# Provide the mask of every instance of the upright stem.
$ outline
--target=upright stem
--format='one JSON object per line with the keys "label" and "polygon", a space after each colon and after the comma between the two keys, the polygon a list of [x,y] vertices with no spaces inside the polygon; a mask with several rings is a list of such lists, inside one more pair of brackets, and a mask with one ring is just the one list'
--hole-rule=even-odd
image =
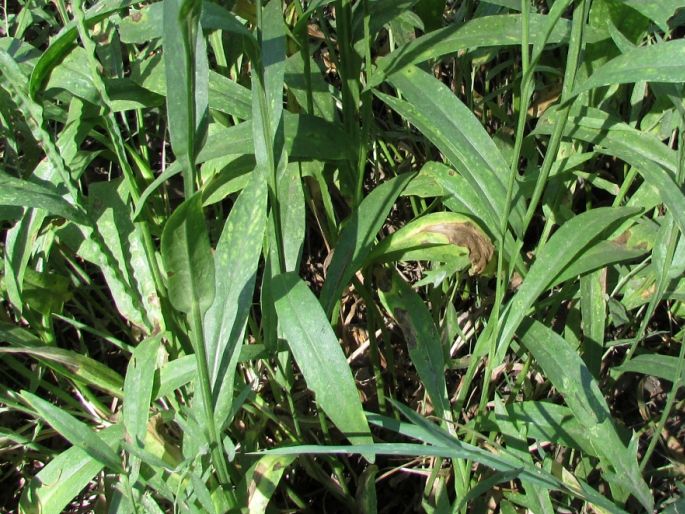
{"label": "upright stem", "polygon": [[[529,85],[532,81],[532,73],[529,72],[530,62],[529,33],[529,18],[530,0],[521,0],[522,40],[521,46],[522,56],[522,74],[521,95],[514,152],[511,163],[507,186],[504,211],[500,222],[498,239],[497,281],[495,301],[489,323],[494,323],[496,328],[493,332],[489,348],[489,356],[484,377],[484,384],[481,392],[480,407],[483,408],[489,395],[489,385],[492,366],[500,330],[500,310],[508,280],[504,270],[504,256],[506,235],[508,228],[508,224],[513,198],[513,193],[518,172],[518,163],[521,150],[530,95],[529,90]],[[510,267],[513,267],[517,255],[512,253]]]}
{"label": "upright stem", "polygon": [[206,420],[208,436],[211,447],[211,451],[212,459],[216,468],[218,477],[222,485],[228,485],[230,481],[223,448],[223,444],[217,432],[214,416],[213,399],[211,391],[209,371],[203,336],[202,316],[199,306],[195,301],[190,314],[191,328],[191,337],[196,357],[199,378],[200,392],[202,398],[204,415]]}
{"label": "upright stem", "polygon": [[[559,146],[569,114],[569,107],[562,107],[557,116],[557,121],[546,151],[539,177],[536,182],[533,194],[524,218],[521,238],[522,240],[536,211],[552,167],[556,159]],[[575,7],[573,14],[570,43],[561,95],[560,104],[564,105],[571,95],[575,80],[580,53],[582,48],[583,32],[587,0],[580,0]]]}

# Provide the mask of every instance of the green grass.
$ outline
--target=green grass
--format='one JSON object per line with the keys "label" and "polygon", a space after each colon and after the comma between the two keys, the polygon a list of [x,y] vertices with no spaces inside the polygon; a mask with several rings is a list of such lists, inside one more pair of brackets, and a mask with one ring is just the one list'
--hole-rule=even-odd
{"label": "green grass", "polygon": [[0,512],[250,512],[502,512],[679,512],[684,508],[685,316],[685,2],[681,0],[253,0],[73,1],[6,3],[0,31],[0,215],[4,224],[0,356]]}

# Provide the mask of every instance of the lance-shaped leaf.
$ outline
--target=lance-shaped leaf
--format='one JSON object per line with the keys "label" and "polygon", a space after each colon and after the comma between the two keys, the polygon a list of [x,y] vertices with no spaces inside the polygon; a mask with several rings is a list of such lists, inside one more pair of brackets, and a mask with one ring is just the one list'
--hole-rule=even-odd
{"label": "lance-shaped leaf", "polygon": [[471,266],[471,274],[480,274],[485,270],[493,257],[494,247],[488,237],[473,220],[460,214],[448,212],[440,212],[426,215],[412,221],[387,237],[376,246],[369,257],[369,261],[408,260],[439,260],[443,262],[451,259],[467,256]]}
{"label": "lance-shaped leaf", "polygon": [[[468,182],[487,205],[488,217],[484,221],[492,225],[496,237],[501,237],[496,228],[502,216],[506,198],[505,180],[509,173],[509,167],[499,149],[469,108],[460,101],[453,92],[433,76],[414,67],[409,67],[391,77],[390,82],[403,96],[404,100],[380,93],[376,93],[382,100],[416,127],[437,147]],[[516,233],[521,229],[523,214],[523,205],[518,201],[510,214],[509,223]],[[518,187],[513,192],[516,199]]]}
{"label": "lance-shaped leaf", "polygon": [[154,379],[158,352],[161,340],[161,335],[156,335],[145,340],[136,347],[129,362],[124,383],[124,393],[123,420],[126,430],[131,438],[132,444],[142,448],[148,421],[150,405],[152,398]]}
{"label": "lance-shaped leaf", "polygon": [[539,322],[530,320],[521,327],[520,333],[523,343],[531,352],[553,385],[564,397],[565,401],[577,419],[591,436],[590,440],[601,459],[606,471],[605,475],[609,481],[629,490],[650,513],[653,509],[654,503],[649,487],[642,477],[637,460],[637,437],[633,437],[628,446],[623,443],[614,426],[608,406],[596,381],[582,359],[568,343],[559,335]]}
{"label": "lance-shaped leaf", "polygon": [[51,214],[82,224],[89,224],[86,215],[76,207],[65,200],[54,185],[49,183],[35,183],[13,177],[0,170],[0,205],[14,206],[43,209]]}
{"label": "lance-shaped leaf", "polygon": [[672,41],[659,43],[645,47],[639,47],[628,51],[606,63],[602,66],[574,91],[574,95],[602,86],[617,84],[632,83],[642,81],[652,82],[679,83],[685,82],[685,40],[679,39]]}
{"label": "lance-shaped leaf", "polygon": [[[597,109],[583,109],[578,116],[570,118],[565,130],[567,136],[601,146],[600,151],[618,158],[635,167],[647,183],[658,190],[661,200],[669,209],[682,233],[685,233],[685,196],[675,180],[677,169],[676,152],[667,147],[652,134],[640,131],[615,119],[605,112]],[[546,134],[552,131],[557,119],[556,112],[551,112],[538,122],[535,132]]]}
{"label": "lance-shaped leaf", "polygon": [[434,406],[436,413],[439,417],[449,416],[449,402],[447,395],[445,376],[445,358],[441,343],[441,339],[430,312],[420,296],[393,270],[382,269],[377,271],[376,278],[378,285],[378,293],[381,301],[386,309],[396,321],[404,336],[410,358]]}
{"label": "lance-shaped leaf", "polygon": [[86,425],[67,412],[40,398],[24,390],[22,396],[37,412],[39,416],[52,426],[55,430],[72,444],[80,448],[92,457],[112,470],[118,472],[123,471],[120,459],[114,450],[104,442],[100,436]]}
{"label": "lance-shaped leaf", "polygon": [[207,126],[209,68],[205,40],[199,21],[201,2],[193,0],[164,0],[163,25],[163,41],[165,68],[167,87],[167,114],[172,147],[183,168],[186,191],[192,190],[188,183],[194,176],[195,159]]}
{"label": "lance-shaped leaf", "polygon": [[287,340],[289,346],[308,387],[315,393],[317,403],[343,434],[354,444],[372,444],[372,439],[351,371],[341,347],[320,304],[308,287],[293,271],[276,276],[272,281],[273,293],[279,325]]}
{"label": "lance-shaped leaf", "polygon": [[371,249],[376,236],[386,219],[395,201],[414,174],[404,174],[382,184],[372,191],[346,221],[335,247],[333,257],[326,273],[326,280],[321,292],[321,303],[326,313],[331,313],[339,295],[357,270],[361,268]]}
{"label": "lance-shaped leaf", "polygon": [[[14,353],[30,355],[43,364],[53,368],[57,374],[66,376],[73,380],[95,387],[117,398],[123,398],[122,388],[123,384],[122,377],[117,372],[100,362],[71,350],[55,347],[46,347],[37,340],[30,343],[32,347],[13,348],[5,347],[0,348],[0,353]],[[6,331],[0,330],[3,336],[6,336]]]}
{"label": "lance-shaped leaf", "polygon": [[585,253],[591,243],[606,231],[639,212],[637,208],[613,208],[608,207],[594,209],[574,217],[559,228],[545,246],[541,249],[517,293],[509,303],[502,330],[499,337],[496,362],[500,362],[513,336],[529,309],[543,292],[553,284],[557,276],[563,273],[564,269]]}
{"label": "lance-shaped leaf", "polygon": [[[24,489],[20,501],[21,512],[28,514],[61,514],[67,506],[103,468],[103,463],[96,459],[80,447],[74,446],[64,451],[55,457],[30,480]],[[108,449],[114,449],[120,444],[123,434],[123,426],[115,425],[105,429],[98,433],[100,439]]]}
{"label": "lance-shaped leaf", "polygon": [[675,13],[680,8],[685,7],[685,1],[681,0],[621,0],[624,4],[629,6],[639,12],[644,16],[652,20],[665,32],[669,32],[668,21]]}
{"label": "lance-shaped leaf", "polygon": [[198,306],[200,314],[204,314],[211,305],[215,296],[214,263],[202,209],[202,194],[197,193],[177,207],[165,224],[161,240],[161,253],[168,279],[169,298],[174,308],[187,314],[191,313],[194,305]]}
{"label": "lance-shaped leaf", "polygon": [[[432,31],[401,46],[386,56],[378,59],[377,68],[368,87],[375,87],[389,76],[400,71],[409,66],[467,49],[489,47],[521,45],[522,16],[518,14],[508,14],[479,17],[472,19],[463,24],[453,23],[444,28]],[[548,28],[549,17],[544,15],[530,14],[528,18],[529,38],[530,42],[539,40]],[[547,40],[550,44],[567,42],[570,35],[570,20],[561,19],[555,26]],[[606,39],[607,34],[601,34],[590,28],[586,37],[589,42]]]}
{"label": "lance-shaped leaf", "polygon": [[[55,37],[51,39],[49,47],[42,54],[34,68],[28,86],[30,98],[36,99],[44,82],[49,76],[52,70],[73,47],[75,41],[78,36],[76,23],[73,19],[63,27]],[[102,0],[88,9],[85,13],[85,22],[87,26],[91,26],[100,21],[109,17],[112,13],[125,8],[137,2],[133,0]]]}
{"label": "lance-shaped leaf", "polygon": [[214,255],[216,296],[214,302],[205,315],[204,326],[205,339],[210,377],[215,398],[215,417],[218,427],[222,426],[228,413],[233,394],[233,377],[252,300],[266,223],[267,189],[264,174],[256,171],[251,174],[250,181],[235,203],[225,224]]}

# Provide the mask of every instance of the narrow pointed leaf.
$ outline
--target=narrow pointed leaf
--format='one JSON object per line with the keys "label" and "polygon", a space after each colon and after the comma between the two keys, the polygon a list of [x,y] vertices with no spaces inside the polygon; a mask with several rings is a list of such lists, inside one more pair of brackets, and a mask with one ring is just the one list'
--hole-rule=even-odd
{"label": "narrow pointed leaf", "polygon": [[[487,223],[498,222],[493,226],[497,227],[502,216],[506,197],[506,178],[509,173],[509,168],[499,149],[473,114],[457,97],[453,92],[433,76],[414,67],[409,67],[389,78],[391,84],[396,87],[406,100],[402,100],[380,93],[376,93],[381,99],[415,126],[437,147],[468,182],[487,205],[488,215]],[[520,231],[523,216],[522,204],[517,203],[510,214],[510,224],[516,232]],[[514,199],[517,195],[517,188],[514,189]],[[499,238],[500,234],[496,232],[495,236]]]}
{"label": "narrow pointed leaf", "polygon": [[165,224],[161,241],[161,252],[168,279],[169,298],[174,308],[187,314],[191,312],[194,304],[198,305],[201,315],[205,313],[214,300],[215,290],[214,264],[206,226],[202,210],[202,196],[198,193],[177,207]]}
{"label": "narrow pointed leaf", "polygon": [[[467,49],[489,47],[521,45],[521,14],[507,14],[481,17],[470,20],[463,24],[454,23],[444,28],[432,31],[400,47],[378,60],[377,67],[369,87],[377,86],[389,76],[402,70],[406,67]],[[530,42],[540,38],[547,26],[548,16],[531,14],[528,21]],[[548,38],[548,43],[553,44],[567,42],[570,35],[570,20],[561,19]],[[587,35],[589,42],[608,37],[590,29]]]}
{"label": "narrow pointed leaf", "polygon": [[66,201],[52,184],[46,183],[41,184],[18,179],[0,171],[0,205],[43,209],[49,213],[82,224],[87,224],[88,220],[84,213],[73,205]]}
{"label": "narrow pointed leaf", "polygon": [[[43,53],[33,69],[28,86],[29,95],[35,100],[51,71],[72,48],[78,35],[75,21],[72,20],[64,26],[56,36],[51,39],[50,45]],[[84,17],[87,26],[91,26],[108,17],[113,13],[134,4],[136,0],[102,0],[87,10]]]}
{"label": "narrow pointed leaf", "polygon": [[317,403],[343,434],[354,444],[369,444],[373,442],[351,371],[341,347],[318,300],[295,272],[281,274],[273,279],[273,293],[279,325],[287,340],[288,344],[309,388],[315,393]]}
{"label": "narrow pointed leaf", "polygon": [[653,82],[676,83],[685,82],[685,41],[679,38],[678,40],[663,42],[644,47],[639,47],[628,51],[606,63],[598,69],[583,83],[574,91],[574,95],[599,87],[616,84],[633,83],[641,81]]}
{"label": "narrow pointed leaf", "polygon": [[639,208],[607,208],[594,209],[574,217],[559,228],[537,256],[523,283],[509,304],[503,327],[498,342],[496,362],[502,357],[514,334],[530,308],[541,294],[552,284],[558,274],[582,255],[590,243],[613,226],[640,212]]}
{"label": "narrow pointed leaf", "polygon": [[47,422],[59,433],[73,445],[78,447],[94,458],[114,471],[121,472],[122,468],[120,459],[113,449],[104,442],[102,438],[85,424],[63,410],[44,400],[24,390],[22,396],[37,412],[41,418]]}
{"label": "narrow pointed leaf", "polygon": [[386,272],[379,272],[378,289],[379,296],[384,306],[400,327],[404,336],[410,358],[434,406],[437,416],[442,417],[449,416],[450,409],[445,380],[445,359],[439,333],[429,310],[419,295],[393,269]]}
{"label": "narrow pointed leaf", "polygon": [[[674,356],[651,354],[642,354],[634,357],[612,370],[622,372],[631,372],[658,377],[671,382],[676,382],[679,368],[679,358]],[[681,384],[685,382],[685,366],[682,367],[680,376]]]}
{"label": "narrow pointed leaf", "polygon": [[654,503],[649,487],[642,477],[637,460],[636,448],[631,443],[628,447],[622,442],[614,426],[609,408],[596,381],[583,361],[569,344],[560,336],[539,322],[530,320],[521,327],[522,342],[531,352],[551,382],[562,395],[576,418],[592,436],[592,440],[596,453],[602,456],[604,466],[613,468],[613,472],[609,479],[627,488],[642,504],[650,513],[653,509]]}
{"label": "narrow pointed leaf", "polygon": [[194,176],[195,157],[204,135],[208,105],[208,78],[209,72],[205,39],[199,23],[199,13],[191,17],[181,17],[182,0],[164,0],[163,25],[163,38],[165,69],[167,86],[167,114],[172,147],[177,158],[181,163],[184,170],[186,182]]}
{"label": "narrow pointed leaf", "polygon": [[[68,505],[88,484],[103,469],[103,463],[96,459],[80,447],[74,446],[59,454],[53,459],[32,478],[24,488],[20,501],[21,512],[28,514],[61,514]],[[123,436],[123,427],[119,425],[114,425],[99,432],[99,437],[106,447],[113,449],[119,445]]]}
{"label": "narrow pointed leaf", "polygon": [[[640,131],[611,117],[606,113],[597,109],[584,109],[579,116],[570,118],[564,135],[600,146],[600,151],[618,158],[635,167],[646,182],[658,190],[661,200],[669,209],[681,232],[685,235],[685,194],[675,181],[677,166],[676,153],[651,134]],[[555,112],[546,117],[535,127],[538,133],[550,133],[556,120]]]}
{"label": "narrow pointed leaf", "polygon": [[263,174],[256,171],[251,174],[250,181],[234,205],[225,224],[214,255],[216,296],[204,319],[205,342],[210,376],[215,396],[215,414],[217,426],[222,426],[229,409],[233,394],[233,378],[247,320],[251,306],[266,224],[267,188]]}
{"label": "narrow pointed leaf", "polygon": [[70,350],[56,347],[45,347],[39,340],[31,341],[31,347],[11,348],[4,347],[0,348],[0,353],[18,353],[32,356],[40,362],[48,365],[55,364],[59,366],[52,366],[58,374],[65,375],[70,378],[97,388],[119,398],[123,398],[123,379],[118,373],[104,364],[89,357]]}
{"label": "narrow pointed leaf", "polygon": [[321,303],[326,313],[330,314],[340,294],[349,282],[355,272],[361,268],[373,245],[376,235],[382,226],[395,201],[414,174],[404,174],[382,184],[372,191],[346,221],[343,229],[337,241],[331,262],[327,270],[325,282],[321,292]]}
{"label": "narrow pointed leaf", "polygon": [[134,351],[128,365],[124,386],[123,422],[127,432],[131,436],[132,444],[142,447],[146,432],[153,389],[154,377],[157,361],[157,356],[161,340],[161,334],[149,338],[139,344]]}
{"label": "narrow pointed leaf", "polygon": [[654,21],[665,33],[669,30],[668,25],[668,21],[675,13],[680,8],[685,7],[685,1],[681,0],[622,0],[623,3],[636,10],[646,17]]}

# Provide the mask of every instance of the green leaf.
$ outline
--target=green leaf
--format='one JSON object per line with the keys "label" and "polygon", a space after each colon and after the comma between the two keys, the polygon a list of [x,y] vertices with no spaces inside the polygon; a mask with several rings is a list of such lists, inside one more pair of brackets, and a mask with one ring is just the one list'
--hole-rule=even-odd
{"label": "green leaf", "polygon": [[369,444],[373,442],[351,371],[341,347],[318,300],[296,273],[290,272],[275,277],[272,282],[273,294],[280,327],[309,389],[315,393],[317,404],[352,444]]}
{"label": "green leaf", "polygon": [[579,421],[592,437],[592,443],[596,452],[602,457],[607,479],[628,489],[650,513],[653,509],[654,503],[649,487],[642,477],[637,459],[637,438],[633,437],[630,444],[626,447],[619,436],[613,424],[609,408],[596,381],[582,360],[568,343],[560,336],[539,322],[531,320],[521,327],[520,335],[523,343],[531,352],[553,385],[564,397],[566,403]]}
{"label": "green leaf", "polygon": [[340,294],[352,277],[363,265],[372,248],[376,235],[382,226],[396,199],[413,176],[412,174],[403,174],[388,181],[375,188],[361,203],[345,223],[344,227],[337,241],[331,262],[327,269],[326,278],[321,293],[321,304],[328,315],[332,312]]}
{"label": "green leaf", "polygon": [[[506,194],[505,180],[509,173],[509,168],[499,149],[469,108],[462,103],[451,90],[431,75],[414,67],[409,67],[391,77],[390,81],[407,101],[376,92],[382,100],[420,130],[447,158],[450,162],[469,183],[477,195],[481,197],[487,206],[488,218],[483,220],[488,224],[493,223],[491,230],[499,239],[499,221],[502,217]],[[518,201],[510,214],[510,224],[516,233],[520,232],[523,216],[523,204]],[[515,188],[513,194],[516,199],[518,189]]]}
{"label": "green leaf", "polygon": [[438,417],[451,417],[445,378],[445,358],[441,342],[440,335],[429,310],[419,295],[393,270],[379,270],[377,274],[378,293],[381,301],[385,308],[395,320],[399,326],[404,336],[410,358],[432,402]]}
{"label": "green leaf", "polygon": [[324,77],[323,73],[315,60],[310,58],[309,65],[309,76],[306,75],[306,66],[301,53],[297,53],[286,59],[285,82],[289,91],[293,94],[302,108],[306,111],[308,104],[308,95],[311,93],[313,107],[314,111],[310,113],[320,117],[330,122],[335,121],[335,108],[334,97],[327,82]]}
{"label": "green leaf", "polygon": [[183,167],[186,192],[194,190],[195,159],[206,130],[208,111],[208,81],[209,69],[206,44],[199,22],[199,16],[192,19],[180,18],[181,0],[164,0],[163,27],[163,42],[165,69],[167,88],[167,117],[172,147],[175,155]]}
{"label": "green leaf", "polygon": [[[500,222],[495,218],[488,202],[472,185],[464,176],[448,166],[438,162],[431,162],[425,164],[416,177],[405,190],[405,194],[417,194],[421,196],[436,196],[443,197],[443,202],[445,206],[455,213],[460,213],[474,218],[480,228],[492,237],[496,236]],[[512,234],[507,232],[504,249],[507,258],[511,261],[515,251],[515,243]]]}
{"label": "green leaf", "polygon": [[305,197],[300,173],[301,163],[290,163],[279,178],[278,185],[280,216],[284,257],[284,271],[299,271],[306,233],[306,212]]}
{"label": "green leaf", "polygon": [[496,362],[500,362],[514,334],[530,308],[541,294],[552,285],[555,279],[568,266],[583,255],[589,244],[603,233],[641,211],[635,208],[606,208],[594,209],[578,215],[562,225],[539,252],[525,279],[513,299],[509,302],[498,341]]}
{"label": "green leaf", "polygon": [[563,490],[603,508],[610,512],[624,512],[612,502],[586,484],[574,477],[570,480],[560,479],[546,471],[532,464],[525,463],[510,454],[506,449],[502,448],[492,452],[463,442],[441,428],[431,423],[404,405],[397,402],[392,403],[412,424],[399,422],[395,419],[376,415],[367,415],[370,422],[435,446],[459,450],[458,456],[483,464],[500,472],[513,473],[518,470],[520,478],[547,489],[558,489]]}
{"label": "green leaf", "polygon": [[[271,455],[314,454],[354,454],[372,452],[379,455],[424,457],[429,456],[453,459],[466,459],[479,463],[496,470],[505,472],[529,481],[547,489],[554,489],[563,491],[584,499],[613,513],[626,513],[585,483],[576,480],[575,488],[565,484],[548,472],[513,458],[506,454],[489,452],[478,447],[453,439],[441,445],[432,445],[409,443],[380,443],[358,446],[343,446],[303,445],[271,449],[262,453]],[[369,415],[374,423],[383,426],[393,426],[389,423],[396,420]]]}
{"label": "green leaf", "polygon": [[[91,358],[73,351],[61,348],[40,346],[40,340],[29,339],[18,348],[0,348],[0,353],[19,353],[29,355],[42,362],[58,364],[61,368],[55,368],[56,373],[63,374],[62,369],[66,370],[66,375],[71,378],[97,388],[117,398],[123,398],[123,379],[118,373],[102,363]],[[27,343],[32,346],[23,346]],[[8,335],[3,331],[3,336]]]}
{"label": "green leaf", "polygon": [[[345,132],[341,124],[328,122],[321,118],[307,115],[297,115],[284,111],[284,147],[290,162],[312,160],[332,161],[349,159],[354,153],[354,148],[349,137]],[[231,127],[217,127],[216,124],[210,125],[209,135],[196,160],[198,164],[232,155],[241,156],[254,159],[253,121],[249,120]],[[134,213],[134,219],[138,218],[150,196],[165,182],[183,171],[180,162],[174,162],[143,191]],[[248,165],[251,170],[255,164]]]}
{"label": "green leaf", "polygon": [[[100,247],[94,243],[91,228],[69,226],[59,231],[60,239],[77,252],[78,256],[100,267],[119,312],[128,321],[149,333],[163,325],[162,316],[152,271],[145,253],[143,236],[140,227],[131,222],[127,186],[122,179],[97,182],[90,185],[87,202],[89,213],[94,220],[112,258],[107,258]],[[117,277],[123,277],[125,284]]]}
{"label": "green leaf", "polygon": [[[67,506],[88,484],[103,468],[103,464],[81,448],[75,446],[62,452],[53,459],[30,480],[24,489],[20,501],[21,512],[28,514],[60,514]],[[103,445],[114,450],[120,443],[123,437],[123,426],[115,425],[105,429],[98,433],[99,438]]]}
{"label": "green leaf", "polygon": [[[291,113],[284,112],[284,146],[290,160],[346,160],[353,152],[353,146],[349,136],[345,132],[341,124],[328,122],[321,118],[307,115],[295,115]],[[247,121],[232,127],[213,127],[197,158],[198,163],[229,154],[255,154],[255,144],[253,140],[253,121]]]}
{"label": "green leaf", "polygon": [[506,405],[506,414],[491,411],[485,414],[479,424],[479,430],[499,431],[498,427],[501,422],[513,424],[522,431],[525,430],[528,438],[534,439],[540,442],[549,441],[563,446],[580,450],[588,455],[599,457],[591,437],[583,426],[575,417],[568,407],[544,401],[523,401]]}
{"label": "green leaf", "polygon": [[682,0],[621,0],[624,4],[629,6],[639,12],[646,17],[656,22],[660,29],[666,32],[669,32],[668,21],[675,13],[680,8],[685,7],[685,2]]}
{"label": "green leaf", "polygon": [[446,0],[420,0],[416,5],[414,9],[423,21],[426,33],[428,33],[440,28],[443,23],[443,15],[446,3]]}
{"label": "green leaf", "polygon": [[[625,372],[631,372],[658,377],[672,382],[676,381],[679,365],[679,358],[672,356],[653,354],[641,354],[633,357],[629,360],[621,365],[612,369],[612,371]],[[681,373],[681,384],[685,382],[685,369]]]}
{"label": "green leaf", "polygon": [[[252,117],[251,104],[251,91],[247,88],[228,78],[210,69],[208,77],[208,102],[209,108],[243,119],[248,119]],[[130,82],[143,88],[146,92],[150,91],[158,95],[167,96],[167,88],[165,64],[161,54],[155,54],[149,58],[135,62],[132,66]],[[113,95],[117,92],[112,90]]]}
{"label": "green leaf", "polygon": [[16,206],[43,209],[50,213],[81,224],[89,224],[88,220],[84,212],[64,199],[55,186],[47,182],[34,182],[18,179],[0,170],[0,205]]}
{"label": "green leaf", "polygon": [[50,94],[52,89],[62,89],[94,105],[98,105],[101,100],[91,75],[87,62],[87,52],[83,47],[77,46],[70,51],[59,64],[54,67],[45,86],[46,93]]}
{"label": "green leaf", "polygon": [[354,43],[353,48],[360,55],[364,55],[365,48],[374,44],[374,40],[378,32],[403,14],[411,14],[410,9],[416,4],[418,0],[377,0],[368,3],[369,30],[370,40],[366,40],[364,30],[364,21],[365,15],[364,8],[364,4],[359,2],[354,5],[352,10],[351,39]]}
{"label": "green leaf", "polygon": [[[376,69],[368,87],[375,87],[388,77],[402,70],[406,67],[467,49],[521,45],[521,14],[510,14],[481,17],[470,20],[463,24],[454,23],[442,29],[432,31],[396,49],[386,56],[378,59]],[[528,21],[530,42],[539,39],[547,27],[548,17],[543,15],[530,14]],[[548,44],[566,43],[570,35],[570,20],[561,19],[548,38]],[[586,37],[589,42],[605,39],[608,35],[601,35],[589,29]]]}
{"label": "green leaf", "polygon": [[679,39],[643,47],[639,47],[628,51],[608,62],[595,71],[587,80],[574,90],[573,96],[598,87],[618,84],[633,83],[641,81],[652,82],[677,83],[685,82],[685,40]]}
{"label": "green leaf", "polygon": [[157,357],[161,339],[161,334],[149,338],[137,345],[128,364],[124,385],[123,424],[133,444],[142,448],[147,428],[150,406],[152,398],[155,371],[157,366]]}
{"label": "green leaf", "polygon": [[595,378],[599,378],[604,343],[607,314],[606,293],[606,270],[600,270],[581,277],[580,284],[581,305],[583,336],[584,360]]}
{"label": "green leaf", "polygon": [[[81,47],[74,47],[66,56],[52,71],[45,87],[46,95],[53,96],[63,90],[96,106],[100,106],[102,99],[95,83],[88,64],[88,56],[86,50]],[[135,109],[160,106],[164,100],[157,94],[143,88],[129,78],[116,78],[110,79],[102,77],[102,81],[111,100],[112,111],[118,112]]]}
{"label": "green leaf", "polygon": [[[263,67],[263,86],[266,103],[263,115],[268,124],[268,132],[272,137],[276,137],[282,117],[283,109],[283,93],[286,59],[286,28],[283,16],[282,5],[278,2],[269,2],[263,9],[262,41],[261,46],[261,63]],[[275,161],[278,162],[278,155],[275,155]]]}
{"label": "green leaf", "polygon": [[246,474],[246,488],[248,495],[246,502],[249,514],[264,514],[271,499],[277,488],[279,483],[289,466],[296,458],[295,456],[266,455],[262,457],[249,468]]}
{"label": "green leaf", "polygon": [[210,377],[214,396],[216,425],[220,427],[225,423],[232,400],[235,369],[251,305],[267,219],[267,187],[263,174],[254,170],[247,186],[239,196],[230,213],[218,242],[214,258],[216,296],[204,319],[204,335]]}
{"label": "green leaf", "polygon": [[[669,148],[651,134],[644,133],[616,120],[606,113],[596,109],[584,109],[575,117],[570,117],[566,126],[565,135],[600,146],[598,151],[617,157],[636,168],[646,182],[657,190],[662,201],[669,209],[681,232],[685,235],[685,196],[674,180],[677,168],[675,152]],[[536,128],[536,133],[550,133],[556,120],[556,114],[552,112],[541,120]]]}
{"label": "green leaf", "polygon": [[[33,209],[26,212],[14,226],[6,231],[4,259],[5,259],[5,284],[7,288],[8,297],[18,312],[22,312],[21,284],[31,256],[35,250],[35,243],[47,214],[43,209]],[[70,169],[78,169],[78,164],[80,153],[79,148],[83,139],[92,126],[94,120],[83,117],[83,103],[78,100],[73,100],[70,105],[66,123],[59,136],[56,143],[60,153],[65,162]],[[57,180],[58,173],[48,160],[44,158],[33,171],[34,178],[50,183],[52,188]]]}
{"label": "green leaf", "polygon": [[73,297],[73,292],[71,289],[71,283],[68,277],[60,274],[45,271],[41,272],[34,271],[32,268],[27,268],[25,272],[22,287],[24,300],[30,309],[37,311],[46,316],[50,316],[54,313],[58,313],[62,312],[64,303]]}
{"label": "green leaf", "polygon": [[248,119],[252,116],[251,105],[251,93],[249,89],[211,70],[209,71],[208,96],[209,107],[237,117],[241,119]]}
{"label": "green leaf", "polygon": [[156,400],[170,394],[177,389],[187,384],[193,380],[197,373],[197,363],[194,355],[187,355],[168,362],[159,369],[155,370],[155,377],[153,387],[152,398]]}
{"label": "green leaf", "polygon": [[[143,7],[139,10],[135,10],[128,16],[121,21],[119,29],[122,42],[140,44],[162,37],[163,31],[163,16],[164,2],[160,1]],[[229,11],[217,4],[209,1],[203,3],[203,8],[200,17],[200,22],[204,30],[220,30],[239,35],[254,45],[254,38],[251,32]]]}
{"label": "green leaf", "polygon": [[[78,35],[76,23],[73,19],[65,25],[55,37],[51,39],[50,45],[43,53],[33,69],[28,86],[28,91],[31,98],[35,100],[41,88],[53,69],[65,56],[71,50]],[[103,0],[89,8],[85,13],[85,23],[89,27],[107,18],[116,12],[136,3],[137,0]]]}
{"label": "green leaf", "polygon": [[643,248],[630,248],[615,241],[601,240],[585,249],[583,253],[571,262],[553,281],[550,287],[562,284],[568,280],[578,277],[616,263],[634,260],[646,254],[647,250]]}
{"label": "green leaf", "polygon": [[95,432],[82,422],[58,407],[26,391],[22,391],[21,396],[35,409],[39,416],[47,422],[59,433],[73,445],[80,448],[93,458],[117,472],[123,472],[120,459],[116,452]]}
{"label": "green leaf", "polygon": [[197,193],[176,208],[165,224],[161,240],[161,252],[168,279],[169,298],[174,308],[187,314],[192,312],[193,306],[197,306],[202,315],[210,308],[215,296],[215,275],[213,258],[202,208],[202,198],[200,193]]}

